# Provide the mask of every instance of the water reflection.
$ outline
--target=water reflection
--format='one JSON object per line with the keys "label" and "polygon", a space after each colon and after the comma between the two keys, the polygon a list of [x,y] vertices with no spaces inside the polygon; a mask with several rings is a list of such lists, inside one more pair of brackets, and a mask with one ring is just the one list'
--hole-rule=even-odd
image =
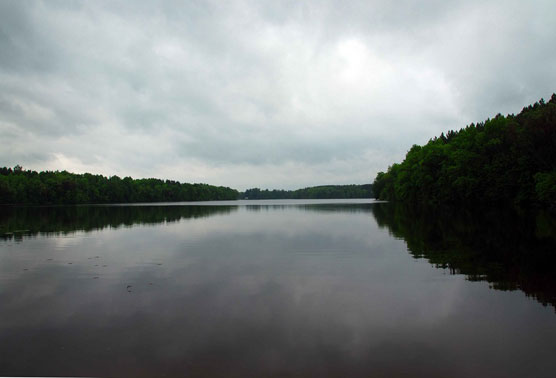
{"label": "water reflection", "polygon": [[39,233],[69,233],[77,231],[84,231],[101,230],[107,227],[113,228],[128,227],[135,225],[153,225],[166,222],[178,222],[183,219],[192,219],[208,217],[216,215],[225,215],[237,210],[237,206],[197,206],[193,205],[181,206],[143,205],[145,206],[72,206],[28,207],[6,206],[1,207],[0,216],[0,237],[5,239],[18,238],[28,235],[35,235]]}
{"label": "water reflection", "polygon": [[[131,205],[53,206],[47,207],[19,206],[2,206],[0,213],[0,239],[8,240],[13,239],[20,240],[26,236],[31,236],[40,233],[47,235],[60,233],[65,234],[77,231],[87,231],[100,230],[107,228],[130,227],[136,225],[154,225],[167,222],[171,223],[186,219],[192,219],[209,217],[217,215],[225,215],[238,210],[239,206],[235,205],[222,205],[212,202],[210,206],[198,205],[185,205],[173,204],[165,206],[151,204]],[[287,203],[263,204],[256,204],[260,201],[240,201],[242,208],[252,212],[286,210],[294,208],[318,212],[349,212],[354,213],[371,212],[371,203],[301,203],[297,204]]]}
{"label": "water reflection", "polygon": [[249,204],[245,206],[246,210],[255,212],[262,211],[269,211],[293,209],[318,212],[327,212],[350,213],[372,213],[372,205],[380,202],[364,203],[336,203],[332,202],[330,203],[322,203],[306,204],[302,203],[298,204],[265,204],[261,205],[255,204]]}
{"label": "water reflection", "polygon": [[463,274],[471,281],[488,281],[492,288],[499,290],[521,290],[527,295],[535,298],[544,305],[556,306],[556,219],[545,212],[520,213],[507,209],[489,209],[485,210],[413,207],[390,203],[383,203],[372,206],[373,215],[381,227],[386,227],[395,237],[402,238],[406,243],[411,254],[416,258],[425,258],[436,267],[449,269],[452,274]]}
{"label": "water reflection", "polygon": [[[433,263],[465,274],[448,246],[473,246],[460,234],[481,237],[469,222],[473,217],[435,227],[424,214],[377,204],[313,204],[203,208],[156,206],[38,210],[26,209],[22,214],[2,215],[2,224],[7,230],[28,229],[39,233],[18,243],[9,238],[0,244],[0,376],[263,376],[460,377],[479,376],[500,377],[549,376],[556,370],[556,315],[517,292],[491,291],[485,283],[471,282],[408,256],[405,240],[413,253],[430,258]],[[526,238],[535,236],[552,244],[550,222],[541,221]],[[505,262],[495,240],[485,242],[494,253],[487,261],[500,265]],[[488,270],[483,267],[477,275],[483,277]]]}

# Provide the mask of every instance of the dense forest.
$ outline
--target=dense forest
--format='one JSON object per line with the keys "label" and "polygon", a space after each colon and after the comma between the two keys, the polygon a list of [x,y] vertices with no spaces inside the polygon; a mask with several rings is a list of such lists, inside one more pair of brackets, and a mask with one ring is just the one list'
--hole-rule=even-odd
{"label": "dense forest", "polygon": [[548,104],[543,100],[525,108],[517,115],[503,116],[499,114],[494,118],[478,124],[472,124],[458,131],[450,131],[432,139],[424,146],[414,145],[407,154],[404,161],[390,166],[386,172],[379,172],[373,184],[373,190],[376,197],[380,199],[408,202],[433,203],[463,203],[534,204],[546,207],[556,208],[556,95],[553,94]]}
{"label": "dense forest", "polygon": [[363,185],[330,185],[310,187],[294,190],[272,190],[255,188],[249,189],[242,193],[240,193],[240,198],[253,199],[334,199],[357,198],[371,198],[372,196],[371,184],[367,184]]}
{"label": "dense forest", "polygon": [[133,179],[129,177],[121,178],[117,176],[108,177],[86,173],[82,174],[76,174],[65,171],[48,171],[38,172],[30,170],[23,170],[20,165],[13,168],[0,167],[0,204],[79,204],[149,202],[184,201],[217,200],[235,200],[238,196],[238,192],[233,189],[202,184],[191,184],[174,181],[150,178],[146,179]]}

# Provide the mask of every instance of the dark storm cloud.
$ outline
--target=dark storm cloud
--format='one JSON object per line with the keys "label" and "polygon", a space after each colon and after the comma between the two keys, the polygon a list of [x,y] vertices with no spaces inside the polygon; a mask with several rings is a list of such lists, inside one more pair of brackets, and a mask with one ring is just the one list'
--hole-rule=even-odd
{"label": "dark storm cloud", "polygon": [[152,176],[227,185],[243,188],[251,186],[295,187],[325,183],[369,182],[376,172],[400,159],[413,143],[422,143],[442,132],[501,113],[518,112],[522,107],[556,91],[556,53],[554,46],[556,3],[549,1],[403,1],[393,2],[380,1],[320,2],[307,1],[159,2],[73,2],[5,1],[0,3],[0,135],[4,141],[0,154],[2,165],[22,164],[33,169],[63,169],[123,175]]}

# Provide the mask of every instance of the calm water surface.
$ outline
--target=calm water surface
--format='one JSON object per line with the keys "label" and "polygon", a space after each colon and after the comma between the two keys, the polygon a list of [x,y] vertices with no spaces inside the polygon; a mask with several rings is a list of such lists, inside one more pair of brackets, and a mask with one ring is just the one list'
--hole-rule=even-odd
{"label": "calm water surface", "polygon": [[241,201],[225,203],[17,208],[2,208],[0,218],[0,342],[0,375],[117,376],[225,376],[524,377],[554,377],[556,373],[556,267],[556,224],[549,216],[477,215],[446,211],[418,212],[368,200],[352,201]]}

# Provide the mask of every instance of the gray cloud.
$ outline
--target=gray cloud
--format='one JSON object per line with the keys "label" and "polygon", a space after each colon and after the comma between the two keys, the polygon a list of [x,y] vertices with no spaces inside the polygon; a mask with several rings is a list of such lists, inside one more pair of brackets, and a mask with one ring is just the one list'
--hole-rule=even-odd
{"label": "gray cloud", "polygon": [[413,143],[421,144],[437,134],[502,113],[517,113],[522,107],[556,91],[556,55],[552,38],[556,33],[556,4],[552,1],[403,1],[394,2],[378,1],[325,2],[303,1],[265,2],[257,1],[207,2],[73,2],[5,1],[0,3],[0,136],[3,141],[0,151],[0,165],[21,164],[32,169],[61,169],[140,177],[156,177],[234,186],[240,189],[253,186],[288,188],[329,183],[362,183],[371,181],[376,172],[399,160]]}

